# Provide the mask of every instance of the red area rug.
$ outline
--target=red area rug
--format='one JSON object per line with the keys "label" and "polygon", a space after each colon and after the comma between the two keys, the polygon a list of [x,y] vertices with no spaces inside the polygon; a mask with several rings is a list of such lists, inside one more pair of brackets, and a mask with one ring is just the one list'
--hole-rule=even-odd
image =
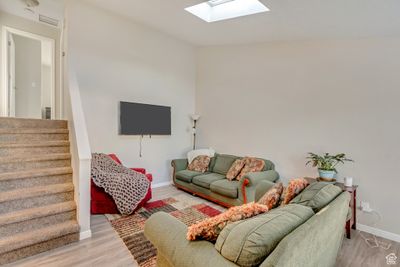
{"label": "red area rug", "polygon": [[187,225],[191,225],[203,219],[215,216],[221,213],[221,211],[208,205],[197,199],[184,195],[180,195],[180,196],[147,203],[144,207],[140,209],[134,214],[129,216],[107,215],[113,227],[119,235],[135,259],[141,267],[151,267],[156,266],[156,260],[157,250],[144,235],[144,226],[147,219],[153,214],[160,211],[166,212],[175,217]]}

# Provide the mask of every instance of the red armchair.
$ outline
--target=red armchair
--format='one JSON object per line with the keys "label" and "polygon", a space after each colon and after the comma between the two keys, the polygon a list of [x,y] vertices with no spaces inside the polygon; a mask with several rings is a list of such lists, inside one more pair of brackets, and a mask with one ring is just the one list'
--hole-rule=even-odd
{"label": "red armchair", "polygon": [[[105,192],[103,188],[96,186],[91,179],[91,214],[119,214],[117,207],[113,199],[109,194]],[[140,208],[151,199],[152,195],[152,191],[150,187],[145,197],[139,204],[136,209]],[[145,174],[149,181],[152,182],[152,174],[146,174],[146,170],[142,168],[130,168],[133,170]],[[119,164],[122,164],[118,157],[114,154],[108,155],[116,162]]]}

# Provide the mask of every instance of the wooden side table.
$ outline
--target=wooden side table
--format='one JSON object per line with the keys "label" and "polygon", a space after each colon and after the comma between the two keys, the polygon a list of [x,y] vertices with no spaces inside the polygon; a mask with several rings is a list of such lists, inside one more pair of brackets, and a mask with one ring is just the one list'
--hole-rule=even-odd
{"label": "wooden side table", "polygon": [[[335,185],[341,188],[343,192],[345,191],[350,193],[351,197],[351,199],[349,205],[351,209],[352,213],[352,217],[347,221],[345,226],[346,230],[346,236],[349,240],[351,237],[351,229],[357,230],[356,229],[356,225],[357,219],[356,221],[357,216],[356,212],[357,208],[357,191],[358,185],[354,185],[350,187],[345,186],[344,183],[336,182]],[[316,178],[313,178],[305,177],[306,181],[307,179],[310,183],[318,182]]]}

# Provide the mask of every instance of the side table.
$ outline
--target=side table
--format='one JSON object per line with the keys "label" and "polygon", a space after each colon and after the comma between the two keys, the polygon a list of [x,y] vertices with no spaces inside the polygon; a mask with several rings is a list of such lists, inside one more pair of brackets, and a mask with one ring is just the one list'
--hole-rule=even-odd
{"label": "side table", "polygon": [[[344,191],[348,192],[352,196],[351,197],[349,205],[351,209],[352,213],[352,214],[351,218],[347,221],[345,226],[346,232],[346,236],[349,240],[351,237],[351,229],[352,229],[356,230],[356,226],[357,220],[356,221],[357,215],[356,211],[357,209],[357,191],[358,185],[354,185],[350,187],[345,186],[344,183],[336,182],[335,185],[339,187]],[[316,182],[318,182],[316,178],[312,178],[306,177],[305,178],[310,184]]]}

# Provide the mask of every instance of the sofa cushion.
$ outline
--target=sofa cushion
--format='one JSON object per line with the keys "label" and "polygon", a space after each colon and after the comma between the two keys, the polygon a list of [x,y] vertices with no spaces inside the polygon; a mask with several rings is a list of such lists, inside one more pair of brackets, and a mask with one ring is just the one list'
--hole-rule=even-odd
{"label": "sofa cushion", "polygon": [[214,157],[211,158],[209,166],[209,171],[212,172],[213,172],[213,171],[215,164],[218,154],[216,152],[214,156]]}
{"label": "sofa cushion", "polygon": [[222,179],[224,180],[219,180],[212,183],[211,182],[210,188],[212,192],[216,193],[232,198],[238,198],[238,191],[239,181],[230,181],[226,179]]}
{"label": "sofa cushion", "polygon": [[212,171],[219,174],[226,175],[231,166],[234,162],[235,160],[239,158],[239,157],[231,155],[218,154],[215,160],[215,164]]}
{"label": "sofa cushion", "polygon": [[312,209],[305,206],[292,204],[275,209],[263,214],[250,219],[240,221],[227,225],[220,234],[216,242],[215,247],[221,254],[225,258],[241,266],[258,266],[275,248],[283,238],[314,215]]}
{"label": "sofa cushion", "polygon": [[304,205],[312,208],[316,213],[328,204],[333,200],[340,194],[342,193],[342,189],[339,187],[329,183],[323,182],[316,182],[313,183],[303,190],[304,191],[294,198],[290,203]]}
{"label": "sofa cushion", "polygon": [[192,179],[192,183],[205,188],[210,189],[210,187],[211,183],[212,183],[219,180],[225,179],[224,175],[219,174],[215,173],[210,173],[208,174],[207,174],[196,176]]}
{"label": "sofa cushion", "polygon": [[194,171],[186,170],[182,170],[177,172],[176,173],[176,178],[180,180],[185,182],[190,183],[192,182],[193,177],[200,175],[203,175],[204,173]]}

